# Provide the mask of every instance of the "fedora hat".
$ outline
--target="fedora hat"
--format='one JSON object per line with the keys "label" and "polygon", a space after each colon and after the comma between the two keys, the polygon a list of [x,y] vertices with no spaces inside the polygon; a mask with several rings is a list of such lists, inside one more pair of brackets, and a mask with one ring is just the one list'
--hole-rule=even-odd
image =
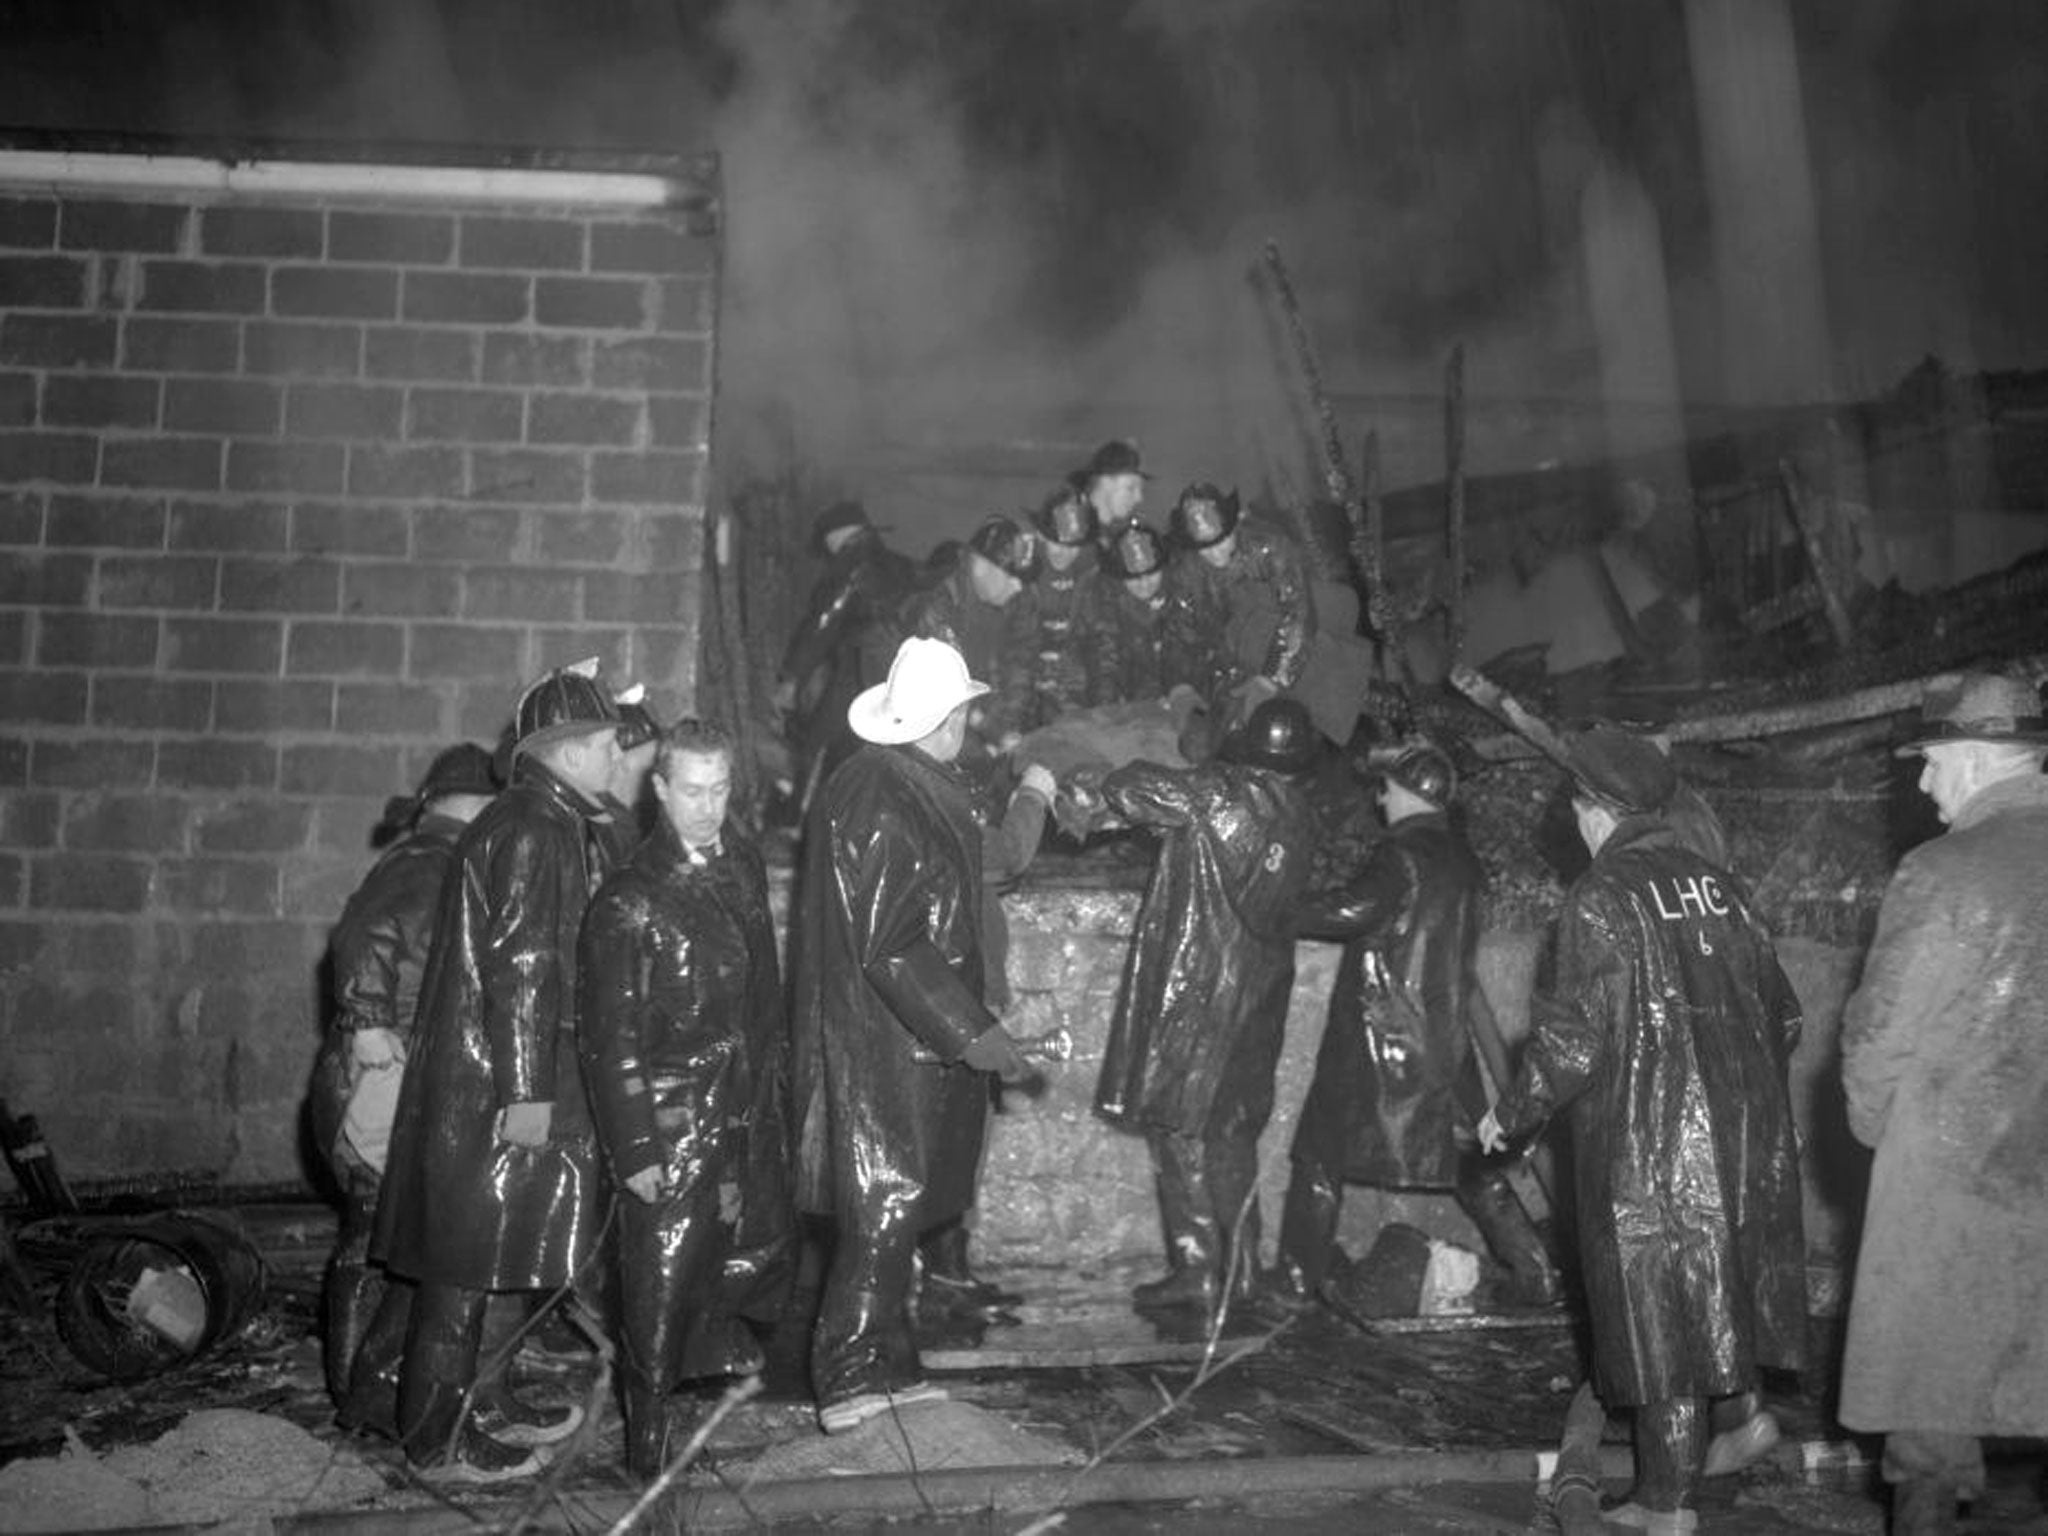
{"label": "fedora hat", "polygon": [[473,742],[463,742],[447,748],[437,755],[429,766],[416,792],[416,800],[422,805],[439,797],[458,794],[494,796],[501,787],[491,752]]}
{"label": "fedora hat", "polygon": [[1128,440],[1114,439],[1100,445],[1088,461],[1070,476],[1071,482],[1084,489],[1095,479],[1124,474],[1136,475],[1143,479],[1153,478],[1143,467],[1141,455],[1136,445]]}
{"label": "fedora hat", "polygon": [[1654,742],[1620,726],[1600,722],[1563,735],[1563,762],[1577,790],[1626,814],[1654,813],[1663,809],[1677,793],[1678,773],[1665,752]]}
{"label": "fedora hat", "polygon": [[879,744],[904,744],[918,741],[937,729],[957,706],[990,692],[988,684],[972,679],[959,651],[944,641],[913,636],[901,642],[886,681],[862,691],[848,707],[848,724],[862,740]]}
{"label": "fedora hat", "polygon": [[2044,718],[2040,694],[2034,685],[2022,679],[2001,674],[1965,673],[1931,682],[1923,700],[1920,735],[1896,749],[1895,755],[1903,757],[1923,752],[1925,748],[1947,742],[1972,742],[2048,744],[2048,718]]}

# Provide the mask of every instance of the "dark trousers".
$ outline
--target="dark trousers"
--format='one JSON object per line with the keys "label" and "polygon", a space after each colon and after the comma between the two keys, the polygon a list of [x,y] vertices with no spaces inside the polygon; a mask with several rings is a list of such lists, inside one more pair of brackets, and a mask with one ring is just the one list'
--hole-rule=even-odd
{"label": "dark trousers", "polygon": [[838,1221],[813,1336],[812,1371],[817,1400],[824,1405],[863,1393],[898,1389],[921,1379],[921,1366],[911,1329],[908,1304],[914,1257],[922,1228],[915,1199],[899,1203],[876,1199]]}

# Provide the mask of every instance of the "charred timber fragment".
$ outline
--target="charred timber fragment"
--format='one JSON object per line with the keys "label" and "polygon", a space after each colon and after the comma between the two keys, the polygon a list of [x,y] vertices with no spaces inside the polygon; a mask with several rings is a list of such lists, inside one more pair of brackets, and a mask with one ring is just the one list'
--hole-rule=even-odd
{"label": "charred timber fragment", "polygon": [[[1376,484],[1369,493],[1375,498],[1371,514],[1345,463],[1336,418],[1323,383],[1320,368],[1288,270],[1276,241],[1267,241],[1263,255],[1317,421],[1327,494],[1343,509],[1349,534],[1350,552],[1364,589],[1364,605],[1368,627],[1381,646],[1382,672],[1397,674],[1402,670],[1397,626],[1392,624],[1384,586],[1383,546],[1375,531],[1378,526]],[[1368,437],[1373,477],[1377,473],[1377,442]]]}
{"label": "charred timber fragment", "polygon": [[1445,431],[1446,459],[1446,559],[1449,566],[1447,588],[1447,653],[1454,664],[1461,659],[1466,629],[1466,535],[1464,450],[1466,417],[1464,349],[1461,343],[1452,348],[1446,368]]}
{"label": "charred timber fragment", "polygon": [[1828,624],[1838,645],[1846,649],[1854,640],[1854,631],[1834,564],[1828,552],[1819,522],[1820,514],[1806,495],[1795,469],[1789,461],[1780,461],[1779,475],[1787,507],[1809,561]]}

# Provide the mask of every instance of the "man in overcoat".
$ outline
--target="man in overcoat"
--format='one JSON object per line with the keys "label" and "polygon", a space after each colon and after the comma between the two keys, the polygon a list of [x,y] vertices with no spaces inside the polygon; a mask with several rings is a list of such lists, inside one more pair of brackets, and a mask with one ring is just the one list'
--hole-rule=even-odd
{"label": "man in overcoat", "polygon": [[835,1235],[813,1339],[812,1372],[824,1430],[839,1433],[903,1404],[945,1396],[923,1378],[906,1308],[919,1236],[960,1218],[972,1203],[992,1073],[1006,1082],[1025,1080],[1031,1069],[983,1001],[983,825],[971,783],[955,764],[967,734],[969,706],[986,692],[952,645],[913,635],[900,646],[887,681],[862,693],[848,711],[852,728],[867,744],[832,773],[813,805],[805,834],[794,964],[794,1101],[798,1118],[798,1196],[801,1209],[831,1218]]}
{"label": "man in overcoat", "polygon": [[1701,858],[1662,817],[1678,786],[1674,766],[1650,740],[1602,725],[1567,737],[1576,818],[1593,863],[1569,890],[1558,930],[1554,985],[1533,1001],[1532,1033],[1515,1081],[1479,1125],[1482,1146],[1495,1151],[1562,1111],[1571,1125],[1580,1256],[1592,1330],[1594,1386],[1602,1403],[1635,1411],[1638,1479],[1633,1499],[1606,1517],[1652,1531],[1685,1531],[1698,1522],[1693,1493],[1706,1461],[1710,1402],[1754,1393],[1762,1367],[1796,1369],[1803,1356],[1806,1322],[1801,1192],[1787,1069],[1803,1023],[1797,999],[1736,877]]}
{"label": "man in overcoat", "polygon": [[1402,749],[1380,772],[1378,799],[1388,827],[1349,881],[1305,904],[1298,926],[1305,935],[1344,940],[1314,1074],[1297,1122],[1274,1287],[1283,1302],[1303,1302],[1316,1294],[1331,1272],[1344,1183],[1347,1179],[1385,1189],[1451,1190],[1510,1277],[1509,1299],[1526,1305],[1548,1305],[1558,1297],[1558,1279],[1541,1238],[1498,1164],[1479,1157],[1470,1129],[1487,1106],[1467,1011],[1474,1003],[1479,907],[1485,872],[1448,814],[1458,786],[1454,765],[1440,749],[1422,742]]}
{"label": "man in overcoat", "polygon": [[1886,1435],[1882,1474],[1894,1485],[1893,1532],[1951,1532],[1958,1502],[1983,1491],[1982,1438],[2048,1436],[2048,974],[2048,728],[2036,686],[2020,678],[1972,673],[1930,691],[1919,736],[1899,752],[1923,758],[1919,783],[1948,829],[1903,857],[1886,892],[1859,986],[1846,1005],[1841,1050],[1850,1130],[1875,1150],[1851,1309],[1838,1414],[1847,1427]]}
{"label": "man in overcoat", "polygon": [[1294,907],[1307,889],[1316,821],[1298,778],[1313,762],[1321,742],[1303,707],[1291,699],[1264,702],[1207,764],[1180,770],[1138,760],[1112,771],[1101,784],[1106,805],[1135,825],[1157,829],[1162,841],[1141,907],[1097,1089],[1096,1108],[1109,1121],[1144,1136],[1153,1162],[1169,1265],[1166,1275],[1135,1287],[1133,1298],[1142,1307],[1220,1306],[1230,1285],[1247,1291],[1256,1277],[1259,1227],[1255,1195],[1257,1140],[1269,1117],[1295,964]]}
{"label": "man in overcoat", "polygon": [[717,726],[687,718],[662,735],[650,783],[661,817],[630,863],[607,878],[584,917],[578,945],[579,1041],[601,1149],[618,1192],[613,1233],[627,1462],[643,1479],[658,1475],[666,1456],[667,1398],[693,1369],[688,1345],[729,1323],[720,1286],[726,1259],[740,1244],[755,1249],[789,1235],[786,1018],[765,871],[759,850],[726,816],[732,783],[732,738]]}
{"label": "man in overcoat", "polygon": [[589,897],[606,872],[604,844],[594,824],[618,759],[616,706],[591,674],[564,667],[531,684],[517,702],[511,783],[465,830],[444,890],[393,1133],[372,1254],[418,1284],[399,1380],[399,1426],[409,1459],[454,1481],[488,1482],[533,1471],[537,1464],[519,1446],[547,1443],[573,1431],[580,1412],[526,1405],[502,1378],[502,1348],[483,1353],[486,1304],[495,1293],[551,1293],[574,1282],[593,1246],[603,1209],[590,1116],[576,1049],[576,938]]}

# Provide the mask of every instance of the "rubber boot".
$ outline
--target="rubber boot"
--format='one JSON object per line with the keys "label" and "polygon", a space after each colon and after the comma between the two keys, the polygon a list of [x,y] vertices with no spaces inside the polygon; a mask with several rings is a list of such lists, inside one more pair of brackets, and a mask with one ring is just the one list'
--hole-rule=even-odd
{"label": "rubber boot", "polygon": [[1220,1280],[1221,1240],[1209,1195],[1202,1144],[1191,1138],[1162,1133],[1147,1138],[1155,1166],[1156,1186],[1169,1267],[1165,1276],[1133,1287],[1133,1303],[1142,1308],[1199,1306],[1207,1310],[1216,1304]]}
{"label": "rubber boot", "polygon": [[1512,1306],[1541,1309],[1558,1306],[1562,1298],[1561,1280],[1540,1234],[1528,1216],[1505,1173],[1470,1156],[1462,1161],[1456,1195],[1459,1205],[1471,1219],[1494,1258],[1509,1270],[1510,1278],[1507,1300]]}
{"label": "rubber boot", "polygon": [[1262,1214],[1256,1192],[1256,1140],[1223,1139],[1202,1144],[1209,1193],[1217,1231],[1221,1238],[1218,1269],[1228,1284],[1231,1301],[1249,1300],[1256,1290],[1262,1235]]}
{"label": "rubber boot", "polygon": [[382,1301],[385,1284],[382,1270],[365,1263],[345,1262],[338,1253],[329,1265],[323,1283],[323,1367],[329,1393],[338,1408],[346,1402],[356,1360]]}
{"label": "rubber boot", "polygon": [[660,1474],[666,1464],[668,1424],[665,1397],[650,1387],[628,1384],[622,1393],[624,1413],[625,1450],[626,1464],[632,1475],[644,1481],[651,1481]]}
{"label": "rubber boot", "polygon": [[1293,1163],[1282,1211],[1277,1262],[1265,1281],[1268,1292],[1284,1304],[1299,1305],[1312,1301],[1330,1275],[1337,1249],[1336,1237],[1341,1209],[1341,1185],[1319,1166],[1297,1159]]}
{"label": "rubber boot", "polygon": [[1707,1449],[1705,1401],[1698,1397],[1680,1397],[1638,1406],[1635,1410],[1636,1485],[1626,1505],[1603,1513],[1608,1523],[1654,1532],[1675,1533],[1696,1527],[1698,1519],[1693,1500]]}
{"label": "rubber boot", "polygon": [[1892,1484],[1892,1507],[1890,1536],[1951,1536],[1958,1528],[1957,1502],[1958,1490],[1955,1484],[1938,1478],[1914,1477]]}
{"label": "rubber boot", "polygon": [[979,1308],[1007,1308],[1023,1304],[1022,1294],[1006,1291],[973,1273],[968,1256],[969,1231],[964,1219],[957,1218],[927,1230],[919,1240],[919,1253],[923,1268],[922,1301],[948,1305],[963,1305]]}
{"label": "rubber boot", "polygon": [[434,1467],[455,1454],[466,1400],[476,1376],[486,1293],[428,1282],[417,1287],[405,1347],[398,1392],[398,1430],[409,1461],[420,1467]]}
{"label": "rubber boot", "polygon": [[337,1421],[344,1429],[370,1431],[394,1440],[398,1439],[398,1388],[414,1291],[413,1283],[399,1279],[390,1279],[363,1339],[353,1358],[347,1393],[338,1406]]}

